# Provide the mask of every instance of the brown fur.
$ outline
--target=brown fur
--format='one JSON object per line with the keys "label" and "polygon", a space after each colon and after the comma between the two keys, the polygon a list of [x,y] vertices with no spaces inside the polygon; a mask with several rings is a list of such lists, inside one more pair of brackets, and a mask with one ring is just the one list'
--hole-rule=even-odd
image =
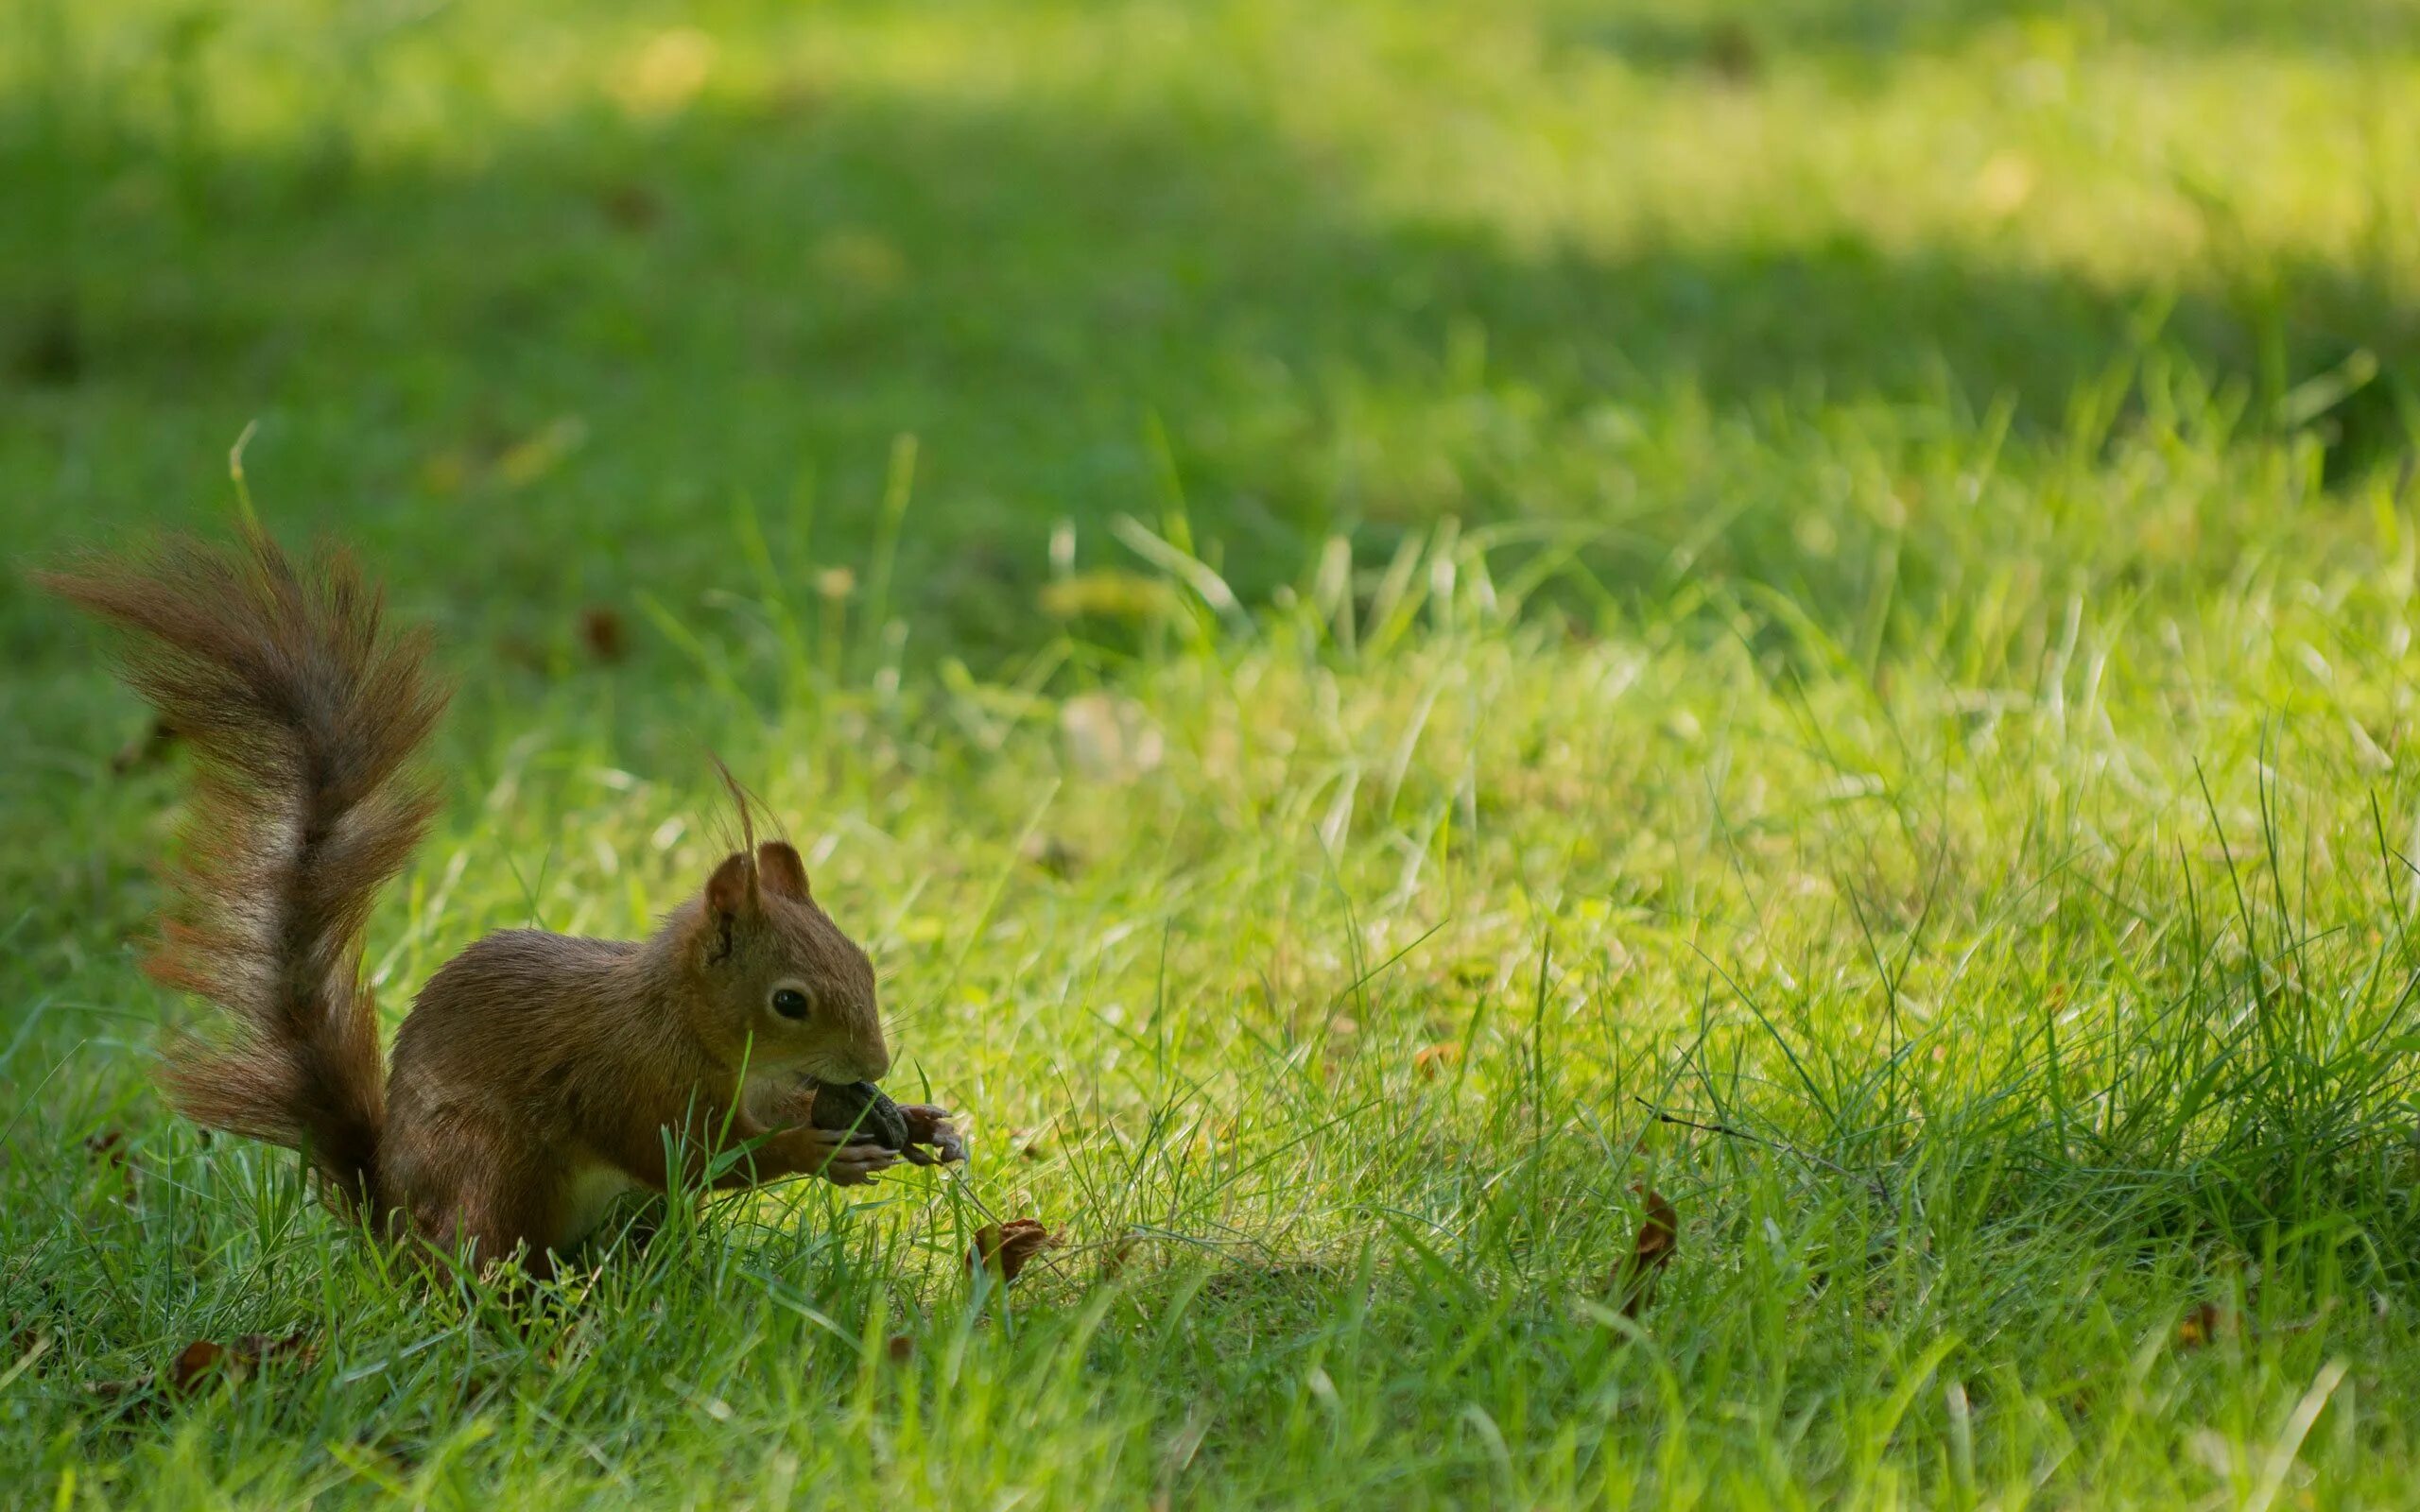
{"label": "brown fur", "polygon": [[[228,1011],[224,1045],[175,1044],[164,1075],[173,1100],[199,1124],[302,1149],[338,1207],[484,1264],[517,1251],[540,1273],[595,1220],[597,1193],[700,1180],[716,1154],[758,1142],[715,1181],[727,1187],[804,1171],[857,1181],[890,1162],[890,1153],[804,1125],[799,1082],[877,1080],[889,1063],[870,962],[813,900],[801,857],[781,841],[737,850],[648,940],[621,943],[510,930],[475,942],[429,979],[397,1036],[390,1075],[381,1075],[376,1008],[360,971],[366,920],[377,891],[403,868],[438,806],[430,787],[406,772],[445,702],[424,670],[426,636],[385,632],[379,595],[341,556],[301,573],[267,536],[251,530],[234,553],[179,540],[138,563],[100,561],[41,580],[50,590],[133,633],[123,658],[126,678],[193,747],[198,763],[171,914],[147,969],[163,983],[199,993]],[[781,988],[805,994],[809,1011],[793,1021],[772,1005]],[[947,1132],[941,1109],[916,1108],[925,1133]]]}

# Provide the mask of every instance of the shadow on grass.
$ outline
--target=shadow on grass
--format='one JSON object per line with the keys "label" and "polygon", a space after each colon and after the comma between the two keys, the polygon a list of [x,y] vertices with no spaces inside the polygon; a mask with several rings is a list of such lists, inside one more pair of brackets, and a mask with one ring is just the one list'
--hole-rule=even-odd
{"label": "shadow on grass", "polygon": [[1737,79],[1752,78],[1774,57],[1812,55],[1848,68],[1919,53],[1951,52],[1997,36],[2107,40],[2170,53],[2250,48],[2333,56],[2408,54],[2420,44],[2420,18],[2394,0],[2345,0],[2325,7],[2284,8],[2265,0],[2118,0],[2102,4],[2010,3],[2006,0],[1653,0],[1634,5],[1573,4],[1559,9],[1547,31],[1556,46],[1613,53],[1642,68]]}
{"label": "shadow on grass", "polygon": [[[369,544],[414,595],[473,605],[556,604],[647,587],[678,603],[736,581],[731,501],[744,491],[773,520],[783,563],[867,559],[894,435],[921,440],[897,599],[951,645],[1028,641],[1050,523],[1069,519],[1095,558],[1106,520],[1184,507],[1247,596],[1296,576],[1326,531],[1360,526],[1379,539],[1438,520],[1565,519],[1605,531],[1595,568],[1618,591],[1647,591],[1735,485],[1705,470],[1725,438],[1690,416],[1818,427],[1830,406],[1920,405],[1910,426],[1974,438],[2004,400],[2020,437],[2060,433],[2074,395],[2124,357],[2143,318],[2176,295],[2159,339],[2266,416],[2280,384],[2325,371],[2363,343],[2388,355],[2391,374],[2337,410],[2342,472],[2401,448],[2392,369],[2413,346],[2414,317],[2381,284],[2342,268],[2282,268],[2258,301],[2229,288],[2111,288],[1938,250],[1900,256],[1850,234],[1819,244],[1527,251],[1473,224],[1385,222],[1357,207],[1351,175],[1290,148],[1255,121],[1198,108],[1079,115],[1028,105],[977,110],[880,96],[799,100],[642,130],[601,117],[536,128],[463,172],[237,155],[180,168],[156,156],[21,158],[11,175],[53,185],[58,234],[0,233],[16,301],[0,461],[14,537],[32,547],[214,497],[227,442],[256,419],[255,486],[275,513],[314,518]],[[1806,493],[1777,486],[1724,528],[1786,542]],[[1772,579],[1830,624],[1855,622],[1866,590]],[[2283,374],[2262,369],[2264,335],[2285,355]]]}

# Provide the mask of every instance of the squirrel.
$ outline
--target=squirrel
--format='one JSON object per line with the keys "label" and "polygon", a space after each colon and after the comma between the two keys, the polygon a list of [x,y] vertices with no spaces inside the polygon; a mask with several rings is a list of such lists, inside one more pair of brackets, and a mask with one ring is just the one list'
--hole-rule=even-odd
{"label": "squirrel", "polygon": [[[216,1003],[231,1030],[218,1044],[181,1036],[168,1046],[162,1076],[172,1104],[199,1125],[300,1149],[324,1198],[342,1215],[483,1272],[510,1257],[543,1280],[626,1191],[700,1183],[729,1190],[802,1173],[854,1186],[902,1158],[879,1143],[811,1125],[813,1085],[878,1081],[890,1065],[870,958],[819,906],[799,851],[780,839],[755,844],[745,798],[736,787],[744,841],[647,939],[617,942],[518,928],[486,936],[445,963],[420,990],[382,1072],[377,1007],[362,970],[366,923],[377,892],[403,869],[440,807],[435,787],[411,771],[448,698],[427,672],[428,631],[388,632],[380,592],[342,552],[323,551],[303,571],[250,522],[235,550],[178,537],[138,559],[98,558],[37,577],[43,588],[131,634],[119,656],[123,677],[194,752],[193,789],[160,936],[145,964],[153,979]],[[916,1163],[964,1158],[945,1108],[902,1107]]]}

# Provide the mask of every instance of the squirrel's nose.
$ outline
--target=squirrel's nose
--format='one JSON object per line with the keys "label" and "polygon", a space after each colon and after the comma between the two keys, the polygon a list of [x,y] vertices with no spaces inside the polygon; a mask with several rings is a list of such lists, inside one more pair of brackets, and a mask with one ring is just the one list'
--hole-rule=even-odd
{"label": "squirrel's nose", "polygon": [[879,1082],[887,1074],[890,1065],[890,1057],[886,1044],[878,1039],[860,1052],[860,1079],[871,1082]]}

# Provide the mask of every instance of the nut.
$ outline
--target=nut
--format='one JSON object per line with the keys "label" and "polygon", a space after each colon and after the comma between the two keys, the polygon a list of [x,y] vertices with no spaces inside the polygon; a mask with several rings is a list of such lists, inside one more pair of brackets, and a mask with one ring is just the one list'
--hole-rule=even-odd
{"label": "nut", "polygon": [[844,1084],[817,1083],[811,1123],[821,1129],[854,1131],[858,1142],[872,1142],[895,1152],[906,1148],[909,1142],[909,1126],[896,1104],[871,1082]]}

